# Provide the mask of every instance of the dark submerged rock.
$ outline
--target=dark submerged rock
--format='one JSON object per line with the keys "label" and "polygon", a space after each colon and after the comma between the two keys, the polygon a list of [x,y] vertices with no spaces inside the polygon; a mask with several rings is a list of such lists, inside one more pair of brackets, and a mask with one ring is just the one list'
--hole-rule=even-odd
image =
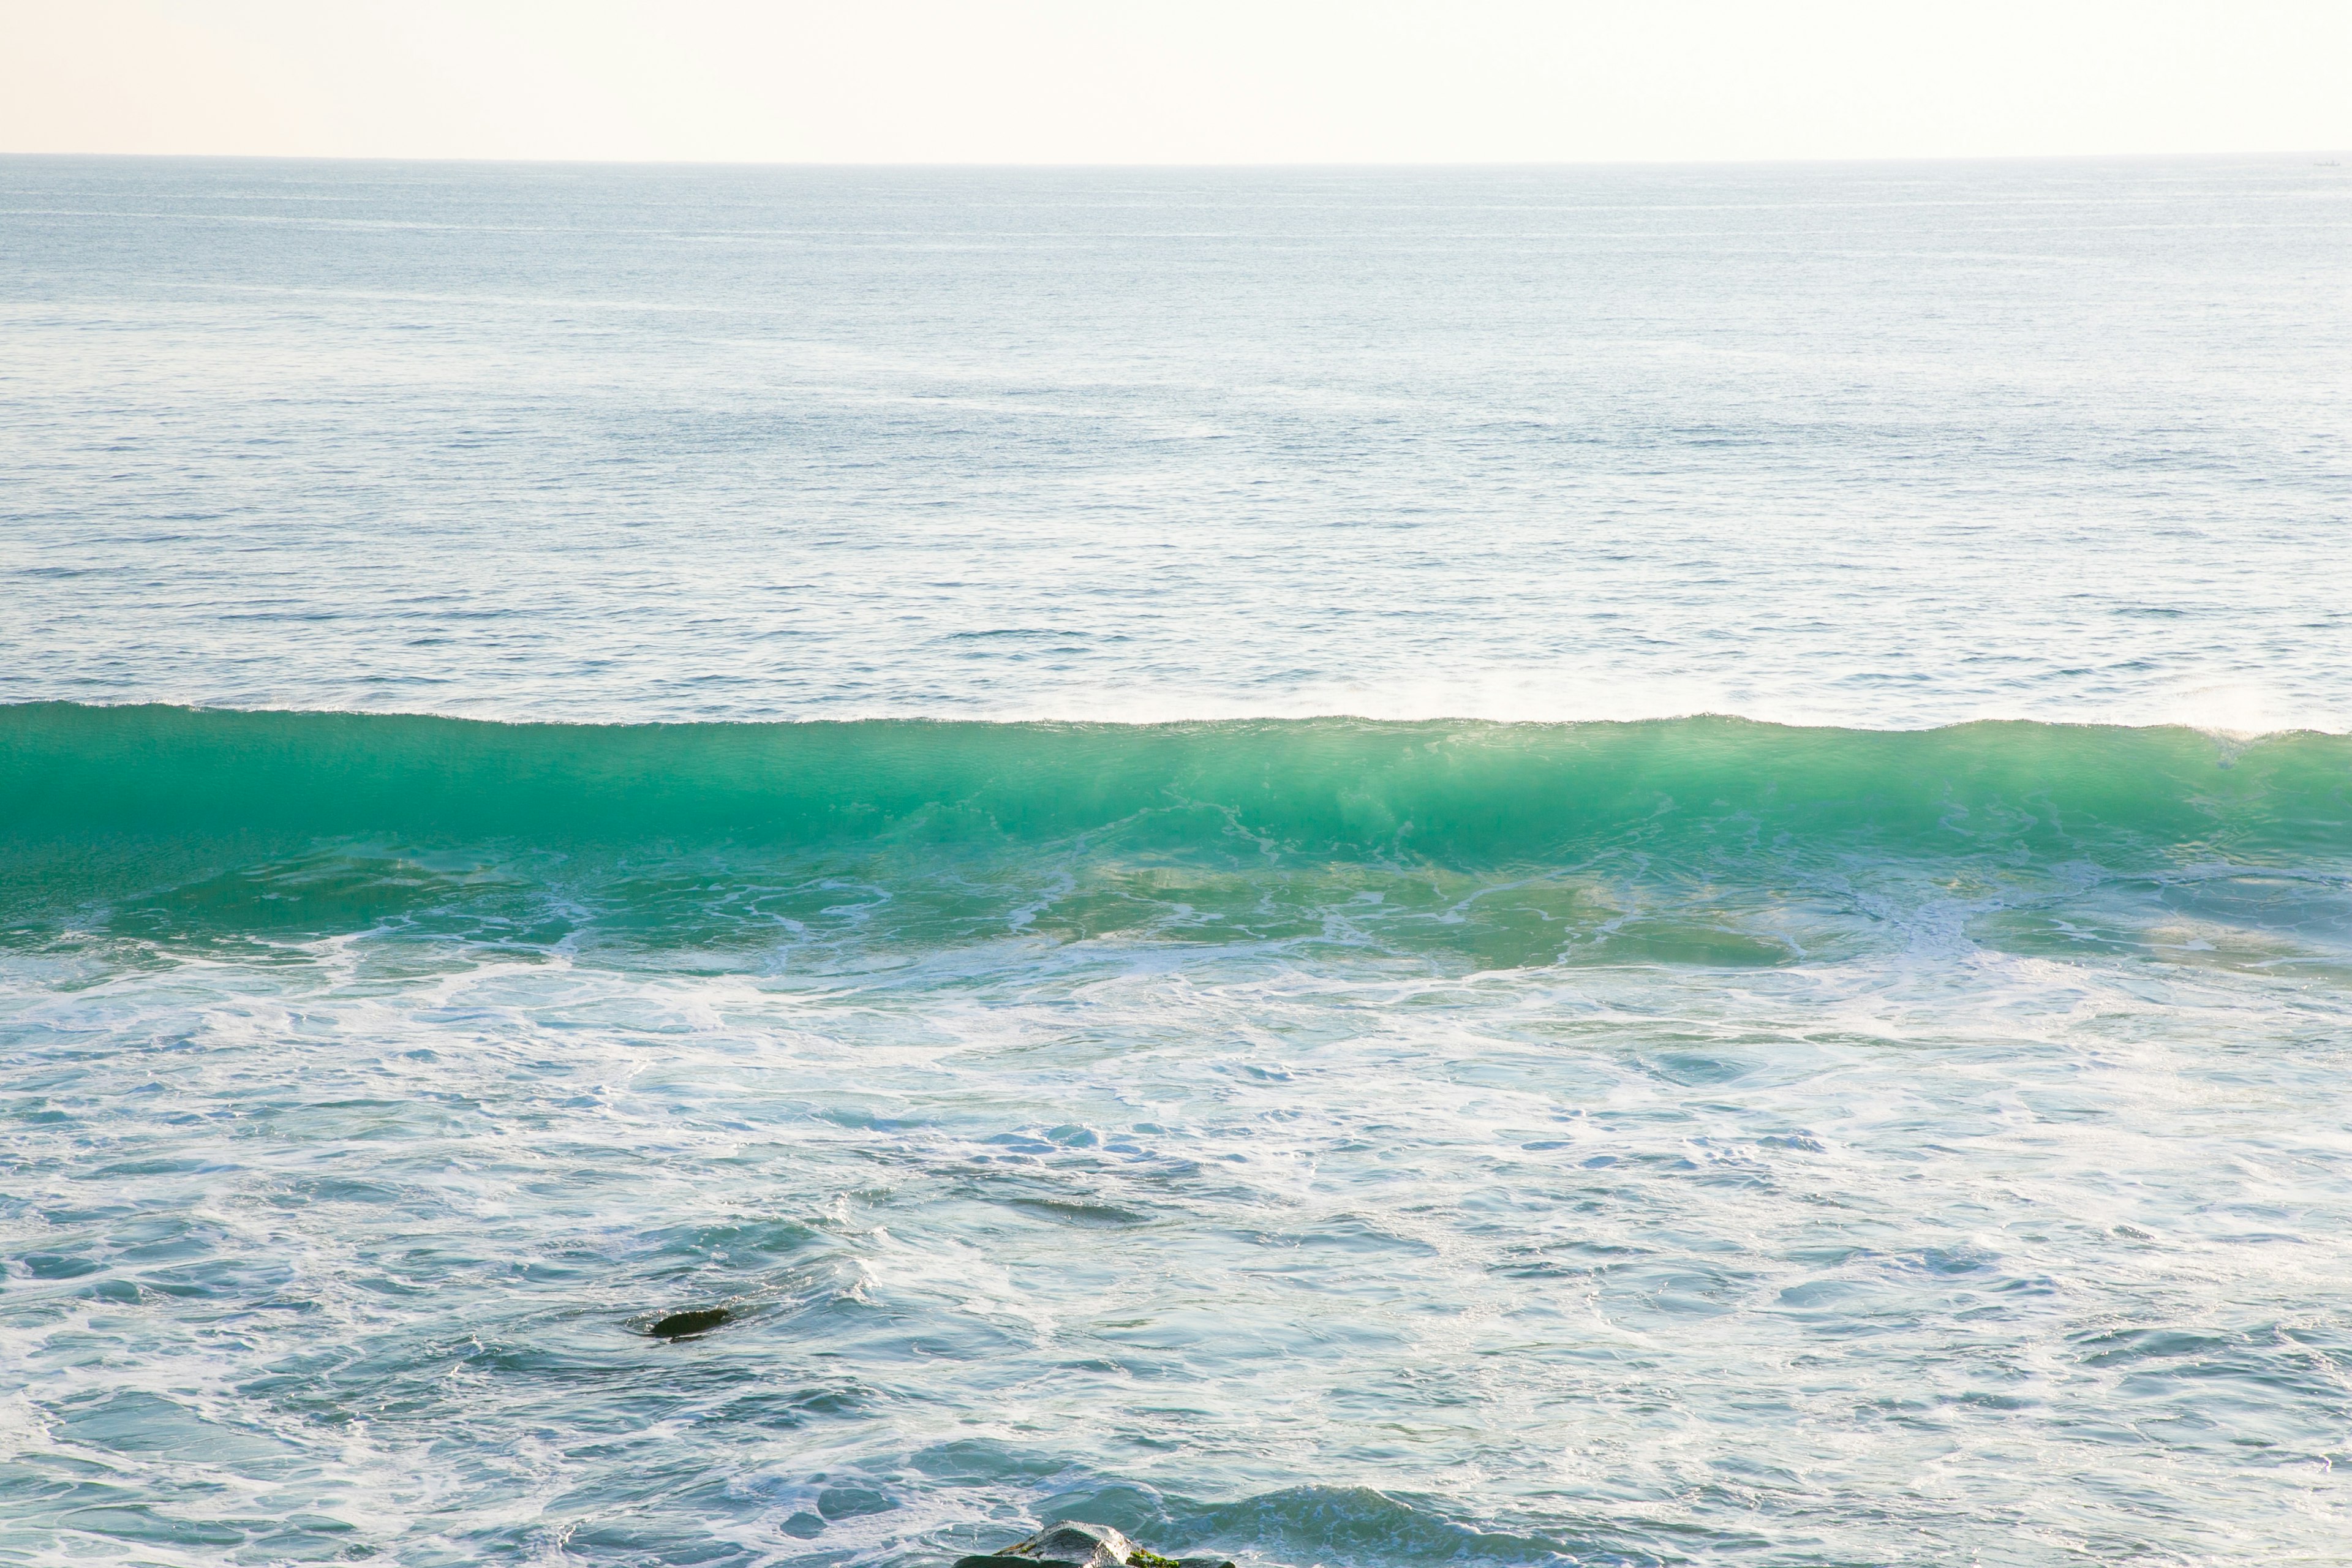
{"label": "dark submerged rock", "polygon": [[953,1568],[1234,1568],[1231,1563],[1210,1557],[1173,1559],[1147,1551],[1113,1528],[1066,1519],[998,1552],[968,1556],[959,1560]]}
{"label": "dark submerged rock", "polygon": [[731,1320],[732,1314],[725,1308],[711,1308],[677,1312],[662,1318],[654,1323],[649,1331],[654,1336],[672,1340],[702,1334]]}

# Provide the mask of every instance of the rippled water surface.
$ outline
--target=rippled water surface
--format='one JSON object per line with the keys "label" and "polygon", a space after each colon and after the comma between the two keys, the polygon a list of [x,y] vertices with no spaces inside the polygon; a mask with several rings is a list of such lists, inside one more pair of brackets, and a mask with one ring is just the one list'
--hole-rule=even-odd
{"label": "rippled water surface", "polygon": [[[1255,1568],[1554,1564],[2340,1563],[2352,1531],[2352,624],[2345,608],[2352,184],[2310,159],[1818,169],[1203,173],[644,170],[0,159],[0,1559],[32,1563],[944,1563],[1069,1513]],[[730,1320],[672,1342],[652,1323],[701,1307]]]}
{"label": "rippled water surface", "polygon": [[10,469],[2,696],[394,709],[591,720],[929,713],[1030,718],[1355,713],[1581,720],[1696,712],[1875,726],[1997,717],[2352,727],[2341,552],[2352,496],[2352,173],[2288,159],[1758,169],[1228,173],[683,170],[0,160],[0,447]]}

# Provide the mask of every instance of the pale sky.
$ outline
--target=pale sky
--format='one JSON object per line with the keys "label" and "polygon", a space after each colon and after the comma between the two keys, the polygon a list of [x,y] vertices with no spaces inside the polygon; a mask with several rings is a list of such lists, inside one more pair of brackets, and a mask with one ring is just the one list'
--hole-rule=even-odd
{"label": "pale sky", "polygon": [[0,0],[0,152],[860,163],[1351,163],[1781,159],[2352,149],[2352,0],[1622,0],[1617,4],[1408,0]]}

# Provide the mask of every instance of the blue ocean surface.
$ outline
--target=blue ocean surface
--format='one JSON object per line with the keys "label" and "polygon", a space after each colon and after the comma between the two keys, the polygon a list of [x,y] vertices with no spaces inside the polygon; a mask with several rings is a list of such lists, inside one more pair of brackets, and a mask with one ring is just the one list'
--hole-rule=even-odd
{"label": "blue ocean surface", "polygon": [[2310,157],[1799,167],[1199,171],[668,168],[0,158],[0,1562],[942,1565],[1070,1515],[1252,1568],[1595,1564],[2186,1564],[2352,1562],[2352,175]]}

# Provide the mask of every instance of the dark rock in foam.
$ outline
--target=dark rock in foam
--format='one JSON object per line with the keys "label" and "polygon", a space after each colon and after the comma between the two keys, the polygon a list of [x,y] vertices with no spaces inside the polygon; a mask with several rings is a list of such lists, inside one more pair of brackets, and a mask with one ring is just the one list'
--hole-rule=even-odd
{"label": "dark rock in foam", "polygon": [[699,1335],[730,1321],[732,1314],[725,1308],[711,1308],[677,1312],[662,1318],[655,1322],[649,1331],[652,1335],[667,1339],[677,1339]]}
{"label": "dark rock in foam", "polygon": [[1066,1519],[997,1552],[961,1558],[953,1568],[1234,1568],[1231,1562],[1209,1557],[1168,1558],[1143,1549],[1116,1529]]}

